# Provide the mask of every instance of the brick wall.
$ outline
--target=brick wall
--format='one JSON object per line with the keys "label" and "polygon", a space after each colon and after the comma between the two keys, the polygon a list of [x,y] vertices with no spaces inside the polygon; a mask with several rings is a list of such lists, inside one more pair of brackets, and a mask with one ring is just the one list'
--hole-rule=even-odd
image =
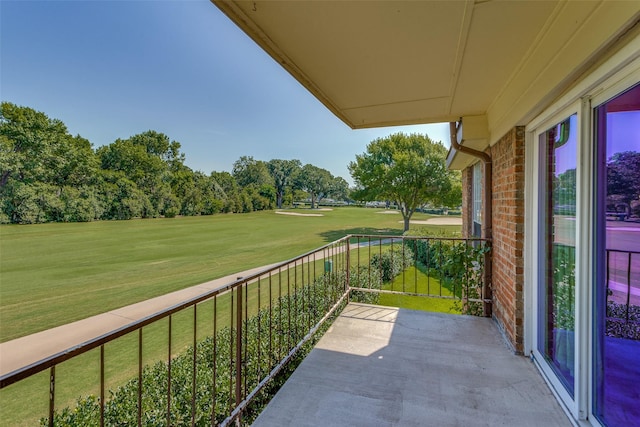
{"label": "brick wall", "polygon": [[493,169],[492,173],[493,185],[493,270],[492,279],[493,301],[493,316],[516,352],[522,353],[524,336],[523,324],[524,316],[524,302],[523,298],[524,270],[523,248],[524,242],[524,145],[525,134],[524,127],[515,127],[500,139],[491,149]]}

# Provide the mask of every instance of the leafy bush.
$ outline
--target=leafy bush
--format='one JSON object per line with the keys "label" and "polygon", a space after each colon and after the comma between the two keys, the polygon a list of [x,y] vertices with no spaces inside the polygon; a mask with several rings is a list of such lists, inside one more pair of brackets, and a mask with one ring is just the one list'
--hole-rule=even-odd
{"label": "leafy bush", "polygon": [[[344,272],[335,272],[319,277],[312,283],[299,288],[292,294],[280,297],[271,310],[263,309],[243,323],[243,351],[247,355],[243,362],[243,389],[248,393],[258,385],[328,311],[344,292]],[[222,422],[231,412],[235,404],[235,347],[236,329],[228,326],[221,329],[213,336],[208,337],[183,352],[171,360],[170,425],[191,425],[193,412],[195,426],[211,425],[213,412],[216,424]],[[146,426],[165,426],[167,421],[169,364],[161,361],[144,367],[142,375],[142,424]],[[139,379],[135,377],[114,390],[110,390],[104,409],[105,425],[137,425]],[[54,426],[100,426],[100,401],[94,395],[78,398],[75,407],[56,411],[54,415]],[[243,415],[243,423],[250,423],[295,368],[291,363],[298,364],[313,347],[315,341],[309,340],[289,363],[254,400],[247,408]],[[192,406],[194,369],[196,377],[195,400],[195,412]],[[40,421],[41,426],[48,425],[48,419],[44,418]],[[196,363],[194,368],[194,351]]]}
{"label": "leafy bush", "polygon": [[382,287],[382,273],[376,268],[370,268],[367,266],[361,265],[363,266],[353,267],[350,272],[350,286],[352,290],[351,295],[351,301],[370,304],[378,304],[380,299],[380,294],[375,292],[358,292],[357,289],[375,289],[380,290]]}
{"label": "leafy bush", "polygon": [[607,301],[606,335],[608,336],[636,340],[640,340],[640,306],[621,304],[611,301]]}
{"label": "leafy bush", "polygon": [[379,271],[383,282],[388,282],[392,280],[405,269],[413,264],[414,262],[413,252],[410,247],[405,247],[403,251],[386,251],[381,254],[372,254],[370,262],[371,266]]}
{"label": "leafy bush", "polygon": [[480,299],[482,294],[484,263],[484,255],[491,250],[486,242],[473,243],[460,240],[434,239],[407,239],[407,246],[411,247],[416,255],[416,261],[422,264],[429,273],[440,279],[442,285],[451,291],[454,295],[462,300],[456,302],[457,307],[463,314],[482,315],[482,303],[469,301],[469,299]]}

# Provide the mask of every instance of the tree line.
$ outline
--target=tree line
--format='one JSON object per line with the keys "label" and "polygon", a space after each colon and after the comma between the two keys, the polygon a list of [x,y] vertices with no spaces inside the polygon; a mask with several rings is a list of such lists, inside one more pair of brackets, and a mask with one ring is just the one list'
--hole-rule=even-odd
{"label": "tree line", "polygon": [[78,135],[72,136],[63,122],[30,108],[2,101],[0,115],[0,223],[82,222],[98,220],[186,216],[249,212],[270,209],[293,203],[294,197],[311,198],[313,208],[321,198],[330,196],[342,200],[348,196],[348,184],[342,177],[334,177],[329,171],[310,164],[303,165],[299,160],[257,160],[250,156],[243,156],[233,164],[232,172],[213,172],[208,175],[185,166],[185,154],[180,151],[181,145],[164,134],[151,130],[94,149],[90,141]]}

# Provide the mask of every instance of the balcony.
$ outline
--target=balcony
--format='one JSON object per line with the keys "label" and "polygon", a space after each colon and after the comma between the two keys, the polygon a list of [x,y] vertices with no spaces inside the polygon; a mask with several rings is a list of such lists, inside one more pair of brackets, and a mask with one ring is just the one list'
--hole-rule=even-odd
{"label": "balcony", "polygon": [[355,303],[350,303],[254,423],[255,427],[286,426],[345,426],[476,425],[567,426],[571,424],[532,363],[526,358],[513,355],[506,347],[493,321],[486,318],[425,312]]}
{"label": "balcony", "polygon": [[[267,406],[255,425],[342,425],[469,424],[570,425],[568,420],[529,360],[510,353],[493,322],[486,318],[391,308],[387,305],[420,306],[455,313],[481,314],[487,305],[484,260],[491,248],[481,239],[451,239],[386,236],[349,236],[293,259],[215,286],[188,290],[178,302],[165,298],[149,312],[137,304],[128,311],[130,318],[110,330],[87,337],[79,333],[61,349],[42,353],[34,360],[19,356],[25,363],[1,371],[2,425],[26,424],[57,425],[208,425],[251,424],[262,408]],[[20,355],[21,340],[2,344],[2,357]],[[286,378],[308,350],[310,354],[285,383]],[[266,404],[280,383],[285,384],[270,404]],[[105,322],[103,314],[86,322]],[[85,330],[74,325],[69,333]]]}

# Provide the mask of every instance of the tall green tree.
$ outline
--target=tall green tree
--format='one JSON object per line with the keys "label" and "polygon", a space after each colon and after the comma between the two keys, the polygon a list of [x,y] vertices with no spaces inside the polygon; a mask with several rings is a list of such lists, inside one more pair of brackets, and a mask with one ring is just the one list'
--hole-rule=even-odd
{"label": "tall green tree", "polygon": [[328,170],[320,168],[311,164],[306,164],[299,170],[294,179],[295,187],[306,192],[310,195],[311,201],[311,208],[313,209],[317,208],[317,204],[320,200],[331,192],[331,188],[334,178]]}
{"label": "tall green tree", "polygon": [[241,156],[233,165],[232,173],[237,183],[241,187],[253,186],[255,188],[259,188],[265,185],[269,185],[273,186],[273,181],[266,163],[260,160],[256,160],[251,156]]}
{"label": "tall green tree", "polygon": [[399,206],[404,219],[404,232],[408,231],[411,217],[418,207],[428,202],[442,205],[451,190],[452,182],[452,173],[446,169],[446,160],[447,149],[439,142],[434,142],[427,135],[396,133],[384,138],[378,138],[369,144],[365,153],[356,156],[356,160],[351,162],[348,167],[357,187],[356,193],[352,197],[358,200],[392,200]]}
{"label": "tall green tree", "polygon": [[141,134],[135,135],[127,139],[118,139],[108,146],[100,147],[97,151],[103,169],[122,172],[128,179],[135,183],[138,188],[147,195],[151,204],[151,209],[143,209],[142,217],[154,217],[160,215],[171,217],[180,212],[180,203],[178,198],[173,194],[171,186],[172,180],[172,171],[179,171],[184,161],[184,155],[180,153],[180,144],[169,139],[166,135],[151,130]]}
{"label": "tall green tree", "polygon": [[634,200],[640,199],[640,152],[633,151],[617,152],[611,157],[607,163],[607,191],[609,195],[618,195],[627,204]]}
{"label": "tall green tree", "polygon": [[54,221],[86,221],[99,218],[103,210],[97,197],[96,189],[99,179],[97,159],[89,141],[79,136],[74,137],[69,134],[65,125],[60,120],[51,119],[44,114],[27,107],[21,107],[8,102],[2,102],[0,109],[0,201],[2,213],[1,222],[28,223]]}
{"label": "tall green tree", "polygon": [[276,196],[276,204],[278,209],[282,208],[283,201],[286,190],[292,187],[295,174],[300,170],[302,166],[300,160],[292,160],[272,159],[267,164],[269,172],[273,180]]}

